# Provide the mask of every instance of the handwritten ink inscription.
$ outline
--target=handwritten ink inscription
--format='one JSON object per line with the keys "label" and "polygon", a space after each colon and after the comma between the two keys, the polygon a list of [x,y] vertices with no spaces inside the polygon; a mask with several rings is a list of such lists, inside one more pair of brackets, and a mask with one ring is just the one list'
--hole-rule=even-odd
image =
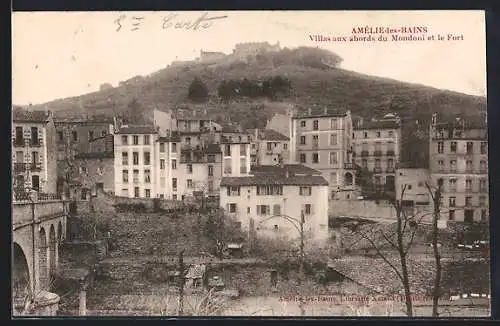
{"label": "handwritten ink inscription", "polygon": [[[161,29],[166,29],[193,30],[193,31],[207,29],[211,27],[215,21],[227,18],[229,16],[214,16],[210,17],[208,13],[205,12],[194,20],[183,20],[180,15],[171,13],[163,17],[160,23]],[[134,16],[128,17],[124,13],[114,20],[117,31],[127,28],[131,31],[136,31],[140,29],[141,24],[146,18],[142,16]]]}

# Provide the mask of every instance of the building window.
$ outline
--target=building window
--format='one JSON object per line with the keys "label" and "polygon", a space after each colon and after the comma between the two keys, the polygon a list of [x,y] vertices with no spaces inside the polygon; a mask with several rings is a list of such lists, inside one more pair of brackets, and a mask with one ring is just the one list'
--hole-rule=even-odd
{"label": "building window", "polygon": [[457,142],[454,142],[454,141],[450,143],[450,152],[455,153],[456,153],[457,149]]}
{"label": "building window", "polygon": [[302,128],[306,127],[306,121],[300,121],[300,125]]}
{"label": "building window", "polygon": [[444,162],[443,160],[439,160],[437,161],[438,165],[438,168],[441,172],[444,168]]}
{"label": "building window", "polygon": [[165,161],[164,159],[160,159],[160,169],[163,170],[165,169]]}
{"label": "building window", "polygon": [[482,222],[486,221],[487,217],[487,211],[486,209],[482,209],[481,212],[481,221],[484,221]]}
{"label": "building window", "polygon": [[121,192],[122,196],[127,197],[128,197],[128,189],[124,188],[121,190]]}
{"label": "building window", "polygon": [[151,181],[151,171],[149,169],[145,169],[147,170],[144,170],[144,177],[145,183],[150,183]]}
{"label": "building window", "polygon": [[240,156],[246,156],[247,151],[246,148],[247,145],[245,144],[240,144]]}
{"label": "building window", "polygon": [[123,170],[122,173],[122,180],[124,184],[128,183],[128,170]]}
{"label": "building window", "polygon": [[175,153],[177,152],[177,144],[176,143],[172,143],[172,152]]}
{"label": "building window", "polygon": [[448,219],[451,221],[455,220],[455,210],[450,210],[448,213]]}
{"label": "building window", "polygon": [[58,131],[57,133],[58,137],[58,141],[61,142],[64,140],[63,133],[62,131]]}
{"label": "building window", "polygon": [[245,158],[241,158],[240,161],[240,174],[246,174],[247,172],[246,160]]}
{"label": "building window", "polygon": [[333,134],[331,134],[330,137],[330,145],[337,145],[337,134],[335,133]]}
{"label": "building window", "polygon": [[479,196],[479,206],[486,206],[486,196]]}
{"label": "building window", "polygon": [[72,137],[73,141],[76,141],[74,142],[78,141],[78,135],[76,131],[73,131],[72,133]]}
{"label": "building window", "polygon": [[258,196],[263,195],[270,196],[268,195],[275,196],[279,196],[283,195],[283,186],[257,186],[257,187],[256,191]]}
{"label": "building window", "polygon": [[266,205],[258,205],[256,206],[257,214],[261,216],[265,216],[270,214],[270,206]]}
{"label": "building window", "polygon": [[456,205],[456,197],[449,197],[449,207],[455,207]]}
{"label": "building window", "polygon": [[381,137],[381,133],[379,130],[376,134],[376,137],[379,138]]}
{"label": "building window", "polygon": [[140,191],[139,187],[134,187],[134,197],[140,197]]}
{"label": "building window", "polygon": [[393,137],[393,131],[389,131],[388,134],[389,137]]}
{"label": "building window", "polygon": [[133,135],[133,145],[138,145],[139,143],[139,136],[135,135]]}
{"label": "building window", "polygon": [[230,196],[240,196],[240,187],[238,186],[230,186],[232,187],[227,187],[227,195]]}
{"label": "building window", "polygon": [[304,214],[307,215],[311,215],[312,213],[312,205],[310,204],[305,204],[304,207]]}
{"label": "building window", "polygon": [[122,165],[128,165],[128,153],[126,152],[122,152]]}
{"label": "building window", "polygon": [[368,138],[368,133],[366,132],[364,132],[364,137],[365,139]]}
{"label": "building window", "polygon": [[337,172],[334,172],[330,173],[330,183],[333,185],[337,185]]}
{"label": "building window", "polygon": [[483,154],[487,154],[487,142],[481,142],[480,149],[480,153]]}
{"label": "building window", "polygon": [[186,165],[187,169],[187,174],[191,174],[193,173],[193,169],[192,164],[188,164]]}
{"label": "building window", "polygon": [[311,196],[312,192],[312,188],[310,187],[301,187],[300,186],[299,191],[300,196]]}
{"label": "building window", "polygon": [[381,167],[381,160],[379,159],[375,159],[375,167],[376,169],[380,169]]}
{"label": "building window", "polygon": [[468,154],[472,154],[473,152],[473,142],[467,142],[466,145],[466,153]]}
{"label": "building window", "polygon": [[272,143],[271,142],[267,142],[267,150],[270,151],[272,150]]}
{"label": "building window", "polygon": [[281,215],[281,208],[279,204],[275,204],[274,206],[273,204],[273,215]]}
{"label": "building window", "polygon": [[300,145],[305,145],[306,143],[306,136],[300,136]]}
{"label": "building window", "polygon": [[209,165],[208,168],[208,176],[213,176],[214,171],[213,166],[214,165]]}
{"label": "building window", "polygon": [[177,189],[177,178],[172,178],[172,187],[173,191],[176,191]]}
{"label": "building window", "polygon": [[150,198],[151,197],[151,193],[150,189],[145,189],[145,196],[146,198]]}
{"label": "building window", "polygon": [[31,167],[32,169],[36,169],[40,168],[39,165],[39,153],[35,151],[32,152],[31,163]]}
{"label": "building window", "polygon": [[450,160],[450,171],[452,172],[456,172],[457,168],[457,161],[455,160]]}
{"label": "building window", "polygon": [[229,206],[229,213],[236,213],[237,209],[237,207],[236,203],[231,203],[227,206]]}
{"label": "building window", "polygon": [[299,155],[299,159],[300,163],[306,163],[306,154],[302,153],[300,154]]}
{"label": "building window", "polygon": [[191,138],[190,137],[186,137],[185,140],[185,142],[188,146],[191,145]]}
{"label": "building window", "polygon": [[144,165],[150,165],[150,152],[144,152]]}
{"label": "building window", "polygon": [[173,194],[172,197],[173,200],[177,200],[177,195],[175,194]]}
{"label": "building window", "polygon": [[318,147],[319,145],[319,140],[318,135],[313,135],[313,145],[314,147]]}
{"label": "building window", "polygon": [[224,146],[224,156],[231,156],[231,145],[228,144]]}
{"label": "building window", "polygon": [[288,146],[288,144],[287,143],[283,143],[283,149],[286,150],[287,150]]}
{"label": "building window", "polygon": [[187,179],[187,188],[193,188],[193,183],[192,179]]}
{"label": "building window", "polygon": [[133,165],[138,165],[139,163],[139,153],[137,152],[133,152]]}
{"label": "building window", "polygon": [[86,200],[87,198],[87,189],[83,188],[81,190],[81,200]]}
{"label": "building window", "polygon": [[486,192],[488,191],[487,184],[487,180],[485,179],[480,179],[479,188],[481,193],[482,192]]}
{"label": "building window", "polygon": [[472,206],[472,198],[471,196],[467,196],[466,198],[465,196],[465,206]]}
{"label": "building window", "polygon": [[31,145],[36,146],[40,145],[40,139],[38,137],[38,128],[36,127],[31,127]]}
{"label": "building window", "polygon": [[133,182],[135,183],[139,183],[139,170],[133,170]]}
{"label": "building window", "polygon": [[456,179],[449,179],[449,191],[452,192],[456,192]]}
{"label": "building window", "polygon": [[485,160],[481,160],[480,163],[480,172],[483,173],[487,172],[487,162]]}
{"label": "building window", "polygon": [[210,154],[208,155],[207,156],[207,161],[210,163],[215,163],[215,156],[214,154]]}
{"label": "building window", "polygon": [[224,159],[224,174],[231,174],[232,172],[232,170],[231,159]]}
{"label": "building window", "polygon": [[444,143],[440,141],[440,142],[437,143],[437,152],[439,153],[443,153],[444,149]]}
{"label": "building window", "polygon": [[162,153],[166,152],[165,151],[165,142],[164,144],[163,142],[159,144],[159,151]]}
{"label": "building window", "polygon": [[394,167],[394,160],[392,159],[388,159],[387,164],[387,168],[389,169],[393,169]]}
{"label": "building window", "polygon": [[312,156],[312,163],[317,164],[319,163],[319,154],[317,153],[313,153]]}
{"label": "building window", "polygon": [[16,127],[16,133],[15,140],[15,144],[20,145],[24,145],[24,138],[23,131],[23,127]]}
{"label": "building window", "polygon": [[471,191],[472,189],[472,179],[466,179],[465,183],[465,187],[466,191]]}
{"label": "building window", "polygon": [[362,159],[362,163],[361,161],[362,165],[361,163],[363,169],[367,169],[368,167],[368,163],[367,159]]}
{"label": "building window", "polygon": [[172,170],[176,170],[177,168],[176,159],[172,159],[171,164],[172,166]]}
{"label": "building window", "polygon": [[337,119],[331,119],[331,129],[332,129],[334,130],[338,128],[337,123]]}
{"label": "building window", "polygon": [[150,135],[144,135],[144,145],[150,145]]}
{"label": "building window", "polygon": [[330,152],[329,157],[330,165],[337,165],[338,163],[338,153],[336,152]]}
{"label": "building window", "polygon": [[128,137],[127,135],[123,135],[122,137],[121,135],[121,141],[123,145],[127,145],[128,143]]}

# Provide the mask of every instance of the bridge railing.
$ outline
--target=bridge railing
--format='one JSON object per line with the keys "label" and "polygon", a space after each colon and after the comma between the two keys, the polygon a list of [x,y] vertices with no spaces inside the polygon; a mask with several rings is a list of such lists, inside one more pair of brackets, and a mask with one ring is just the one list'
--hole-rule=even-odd
{"label": "bridge railing", "polygon": [[62,196],[57,194],[46,193],[38,192],[16,192],[16,190],[13,194],[13,201],[16,202],[27,202],[36,201],[34,202],[43,201],[47,201],[62,200]]}

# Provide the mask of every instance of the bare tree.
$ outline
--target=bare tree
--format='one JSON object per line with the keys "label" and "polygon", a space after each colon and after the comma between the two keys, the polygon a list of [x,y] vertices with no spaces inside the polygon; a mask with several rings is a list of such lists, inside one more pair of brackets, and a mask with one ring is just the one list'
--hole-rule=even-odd
{"label": "bare tree", "polygon": [[[358,229],[358,232],[364,240],[365,239],[376,252],[379,257],[394,271],[403,286],[406,309],[406,313],[409,317],[413,317],[413,306],[407,256],[413,244],[417,228],[412,226],[413,217],[409,217],[403,208],[402,201],[406,189],[406,185],[404,185],[399,199],[392,200],[392,204],[395,208],[396,214],[396,230],[390,234],[388,234],[382,230],[375,231],[370,234],[364,232]],[[389,253],[384,253],[381,245],[376,242],[376,233],[382,237],[384,244],[388,245],[393,249],[397,251],[399,258],[399,266],[390,260]],[[394,241],[394,235],[396,239]]]}
{"label": "bare tree", "polygon": [[438,246],[438,220],[440,216],[440,210],[442,194],[443,179],[439,179],[437,188],[434,191],[428,183],[425,183],[433,202],[432,239],[432,244],[435,261],[436,274],[435,276],[433,294],[433,302],[432,317],[439,317],[438,305],[440,294],[441,271],[442,269],[441,263],[441,259]]}

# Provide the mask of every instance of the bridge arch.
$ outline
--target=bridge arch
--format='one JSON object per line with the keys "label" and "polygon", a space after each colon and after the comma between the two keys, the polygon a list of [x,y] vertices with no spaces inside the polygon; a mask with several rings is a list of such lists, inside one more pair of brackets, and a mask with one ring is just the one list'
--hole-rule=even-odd
{"label": "bridge arch", "polygon": [[62,243],[63,239],[63,226],[61,222],[61,221],[58,222],[57,233],[57,241],[59,245]]}
{"label": "bridge arch", "polygon": [[48,253],[47,238],[46,233],[44,228],[42,227],[39,232],[39,277],[40,289],[45,289],[48,284],[48,265],[47,258]]}
{"label": "bridge arch", "polygon": [[49,280],[51,281],[54,277],[56,272],[57,260],[56,254],[57,250],[57,245],[56,234],[54,224],[50,224],[49,239]]}
{"label": "bridge arch", "polygon": [[18,243],[14,242],[13,245],[13,255],[12,278],[12,290],[13,296],[12,300],[16,307],[19,302],[21,304],[31,295],[30,272],[27,258],[22,248]]}

